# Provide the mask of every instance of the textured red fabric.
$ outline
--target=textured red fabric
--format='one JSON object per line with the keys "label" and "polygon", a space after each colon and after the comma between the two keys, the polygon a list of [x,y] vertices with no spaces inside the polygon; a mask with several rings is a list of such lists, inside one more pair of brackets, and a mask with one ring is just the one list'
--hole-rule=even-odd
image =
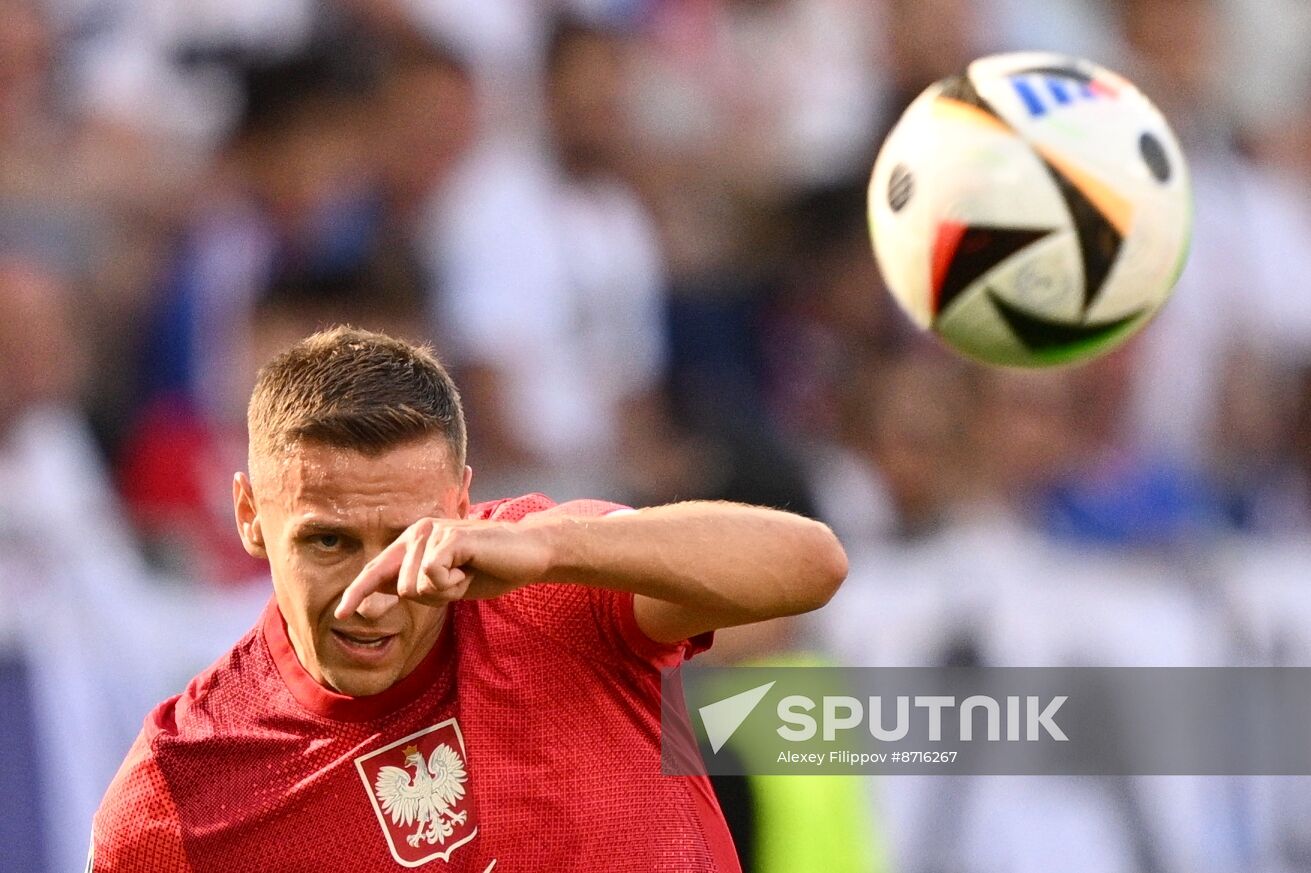
{"label": "textured red fabric", "polygon": [[[434,650],[411,675],[378,696],[351,699],[315,684],[295,659],[277,606],[220,661],[150,715],[131,757],[101,805],[94,827],[96,873],[147,870],[163,873],[240,873],[244,871],[300,871],[366,873],[414,868],[447,871],[665,871],[679,873],[740,871],[731,841],[706,779],[660,775],[659,668],[674,665],[710,644],[709,635],[671,646],[653,642],[635,624],[631,595],[564,584],[528,586],[497,599],[455,603]],[[393,820],[382,799],[423,779],[459,787],[431,812],[438,822]],[[540,510],[597,517],[618,507],[594,500],[556,506],[540,494],[475,507],[474,516],[515,521]]]}
{"label": "textured red fabric", "polygon": [[93,871],[112,870],[118,873],[155,873],[161,871],[192,873],[183,848],[181,826],[164,778],[151,754],[144,730],[134,744],[108,790],[108,796],[115,799],[114,804],[104,804],[96,816],[93,832],[114,835],[113,844],[97,846],[94,842],[89,869]]}

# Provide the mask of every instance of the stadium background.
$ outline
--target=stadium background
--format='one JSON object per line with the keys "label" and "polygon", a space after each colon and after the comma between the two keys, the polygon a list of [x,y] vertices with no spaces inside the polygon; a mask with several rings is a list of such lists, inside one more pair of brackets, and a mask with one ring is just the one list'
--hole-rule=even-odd
{"label": "stadium background", "polygon": [[[147,709],[219,653],[251,622],[268,591],[231,530],[230,473],[243,464],[242,406],[256,366],[273,350],[320,324],[343,320],[433,342],[465,387],[477,497],[540,489],[559,499],[586,494],[640,503],[717,496],[789,507],[828,520],[852,553],[852,576],[832,607],[808,619],[719,636],[721,662],[808,649],[845,664],[1192,665],[1311,664],[1311,30],[1303,0],[757,0],[0,0],[0,798],[0,871],[80,870],[92,811]],[[991,371],[957,361],[908,328],[881,287],[865,238],[862,188],[881,136],[911,95],[984,51],[1043,47],[1087,55],[1135,79],[1170,116],[1192,161],[1196,200],[1195,251],[1172,304],[1130,347],[1090,367],[1041,375]],[[872,840],[864,863],[827,871],[1286,871],[1311,869],[1311,783],[1302,778],[904,779],[859,782],[853,801]],[[744,846],[757,870],[772,869],[769,846],[816,838],[799,827]],[[563,10],[600,29],[563,24]]]}

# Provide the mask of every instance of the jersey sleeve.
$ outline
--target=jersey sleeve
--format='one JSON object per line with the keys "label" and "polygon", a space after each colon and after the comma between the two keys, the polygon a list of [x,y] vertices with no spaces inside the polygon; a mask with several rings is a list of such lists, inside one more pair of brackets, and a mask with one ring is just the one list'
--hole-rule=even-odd
{"label": "jersey sleeve", "polygon": [[[629,592],[576,585],[547,583],[525,586],[500,599],[539,631],[580,654],[594,656],[619,654],[659,668],[671,667],[709,648],[713,641],[713,631],[673,643],[652,640],[638,625],[634,609],[635,595]],[[556,505],[542,505],[540,494],[512,501],[506,501],[487,510],[485,517],[516,521],[534,512],[575,517],[597,517],[634,510],[623,505],[597,500],[578,500]]]}
{"label": "jersey sleeve", "polygon": [[599,595],[609,602],[604,606],[612,612],[611,625],[628,650],[657,667],[672,667],[710,648],[713,643],[714,632],[710,631],[673,643],[666,643],[654,640],[643,631],[637,621],[634,606],[635,595],[625,592],[594,590]]}
{"label": "jersey sleeve", "polygon": [[152,753],[147,733],[143,731],[138,737],[110,786],[93,820],[91,850],[87,868],[88,873],[194,873],[184,851],[180,821],[165,779]]}

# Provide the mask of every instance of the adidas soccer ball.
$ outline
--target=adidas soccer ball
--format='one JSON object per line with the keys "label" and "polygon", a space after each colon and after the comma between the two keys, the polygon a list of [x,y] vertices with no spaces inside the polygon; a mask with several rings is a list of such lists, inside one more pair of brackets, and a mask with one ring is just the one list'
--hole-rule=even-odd
{"label": "adidas soccer ball", "polygon": [[1184,158],[1168,123],[1154,106],[1130,81],[1089,62],[1043,52],[990,56],[973,62],[964,75],[930,85],[908,108],[885,142],[876,162],[869,190],[869,216],[874,247],[884,278],[900,305],[919,326],[933,330],[956,350],[987,363],[1033,367],[1085,360],[1114,348],[1143,326],[1165,302],[1185,261],[1191,233],[1189,180]]}

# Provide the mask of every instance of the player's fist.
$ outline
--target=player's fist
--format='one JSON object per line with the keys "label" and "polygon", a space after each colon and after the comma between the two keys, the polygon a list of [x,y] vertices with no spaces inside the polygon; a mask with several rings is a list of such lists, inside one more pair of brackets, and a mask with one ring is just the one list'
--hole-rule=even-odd
{"label": "player's fist", "polygon": [[545,529],[538,525],[456,519],[425,518],[418,521],[367,564],[343,593],[335,614],[340,620],[350,616],[371,593],[382,591],[437,607],[456,600],[494,597],[522,585],[543,579],[550,566],[550,541]]}

